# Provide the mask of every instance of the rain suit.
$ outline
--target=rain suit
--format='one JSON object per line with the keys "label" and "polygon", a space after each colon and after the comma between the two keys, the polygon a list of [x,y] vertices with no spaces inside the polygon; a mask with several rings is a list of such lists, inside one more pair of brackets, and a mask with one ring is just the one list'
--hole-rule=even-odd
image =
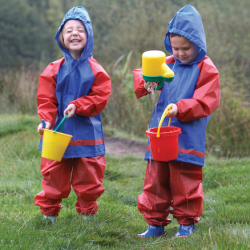
{"label": "rain suit", "polygon": [[[169,67],[174,71],[175,76],[173,81],[169,83],[165,82],[158,101],[153,113],[150,124],[150,128],[154,127],[158,127],[158,123],[164,111],[168,104],[173,103],[177,104],[178,112],[176,117],[172,118],[171,126],[175,126],[180,127],[182,132],[179,136],[178,157],[175,161],[161,163],[154,161],[151,153],[149,140],[146,151],[145,159],[152,163],[156,169],[164,167],[168,169],[167,178],[163,180],[169,184],[156,183],[154,179],[158,178],[162,171],[154,171],[154,174],[148,170],[146,174],[143,194],[139,196],[138,205],[139,210],[144,213],[144,217],[149,224],[164,225],[168,224],[167,216],[169,212],[170,203],[173,199],[172,207],[175,209],[171,211],[178,220],[180,224],[194,224],[190,221],[197,222],[202,212],[202,187],[200,174],[204,164],[206,135],[206,127],[212,112],[219,106],[220,98],[220,83],[218,71],[208,56],[206,56],[206,39],[201,17],[193,6],[187,5],[178,11],[168,25],[168,30],[166,34],[164,43],[167,51],[173,53],[169,37],[169,33],[175,33],[188,39],[199,47],[199,54],[193,62],[189,63],[182,63],[173,56],[167,57],[166,62]],[[141,69],[133,70],[135,94],[137,98],[149,94],[144,88],[144,82]],[[165,195],[160,201],[156,201],[159,192],[163,193],[167,190],[170,195]],[[191,200],[193,209],[188,213],[184,208]],[[175,169],[175,174],[181,178],[173,178],[171,169]],[[166,116],[162,126],[167,126],[169,120]],[[178,164],[180,172],[176,171]],[[192,184],[191,190],[189,187],[192,179]],[[161,204],[160,209],[156,204]],[[180,190],[177,193],[172,190]],[[154,217],[158,219],[152,219],[152,213]],[[199,168],[200,173],[196,173]],[[199,176],[199,178],[193,178]]]}
{"label": "rain suit", "polygon": [[[57,126],[63,118],[63,113],[69,104],[74,104],[76,107],[75,115],[66,121],[62,132],[73,136],[68,147],[65,152],[62,162],[55,162],[42,158],[41,163],[41,170],[44,177],[42,184],[44,190],[35,197],[35,205],[40,206],[43,214],[57,216],[61,207],[60,202],[62,198],[66,198],[70,192],[71,183],[78,197],[78,201],[76,205],[78,213],[89,213],[94,214],[97,210],[97,205],[96,200],[104,191],[102,184],[105,166],[105,148],[101,117],[100,112],[106,107],[111,90],[111,82],[110,78],[100,64],[93,58],[92,53],[94,41],[91,20],[86,10],[82,7],[75,7],[67,12],[56,34],[55,38],[64,55],[63,58],[49,64],[40,77],[37,96],[38,110],[39,118],[51,123],[52,128]],[[80,20],[85,27],[87,35],[87,41],[79,61],[73,59],[69,51],[62,46],[59,41],[59,35],[65,23],[72,19]],[[42,137],[39,146],[40,151],[42,148]]]}

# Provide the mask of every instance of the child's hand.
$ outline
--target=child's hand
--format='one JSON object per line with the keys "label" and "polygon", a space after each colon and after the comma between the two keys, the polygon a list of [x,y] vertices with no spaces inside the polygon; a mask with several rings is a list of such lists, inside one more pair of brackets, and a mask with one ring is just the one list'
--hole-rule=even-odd
{"label": "child's hand", "polygon": [[167,106],[167,107],[171,106],[172,108],[167,115],[168,118],[172,118],[176,116],[178,111],[177,105],[176,104],[172,104],[172,103]]}
{"label": "child's hand", "polygon": [[[38,126],[37,131],[40,135],[42,135],[44,130],[43,125],[41,122]],[[50,129],[51,127],[51,123],[49,122],[45,122],[46,124],[46,129]]]}
{"label": "child's hand", "polygon": [[64,116],[68,113],[67,119],[73,117],[73,115],[74,115],[76,110],[76,106],[73,104],[69,104],[68,106],[64,111]]}
{"label": "child's hand", "polygon": [[144,87],[150,94],[154,89],[156,89],[157,85],[158,87],[158,82],[145,82]]}

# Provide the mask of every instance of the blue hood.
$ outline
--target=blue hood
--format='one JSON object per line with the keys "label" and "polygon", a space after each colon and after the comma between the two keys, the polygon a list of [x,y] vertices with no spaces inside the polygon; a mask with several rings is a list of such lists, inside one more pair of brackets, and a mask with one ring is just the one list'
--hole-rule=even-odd
{"label": "blue hood", "polygon": [[64,17],[60,26],[56,34],[55,39],[57,42],[61,50],[62,50],[66,61],[70,59],[73,59],[68,50],[63,47],[59,42],[59,35],[66,21],[74,19],[75,20],[80,20],[83,24],[85,27],[87,34],[87,42],[84,49],[83,53],[82,53],[80,61],[83,61],[92,57],[92,54],[94,43],[93,33],[91,21],[87,11],[86,11],[83,7],[79,6],[78,7],[74,7],[68,11]]}
{"label": "blue hood", "polygon": [[175,33],[182,36],[186,38],[195,44],[200,48],[200,52],[196,59],[190,64],[196,63],[202,60],[206,54],[206,39],[204,30],[201,17],[200,15],[194,7],[190,5],[186,5],[177,12],[174,17],[168,24],[168,28],[167,32],[165,36],[165,42],[164,40],[165,47],[168,52],[173,53],[172,51],[172,47],[169,38],[169,33]]}

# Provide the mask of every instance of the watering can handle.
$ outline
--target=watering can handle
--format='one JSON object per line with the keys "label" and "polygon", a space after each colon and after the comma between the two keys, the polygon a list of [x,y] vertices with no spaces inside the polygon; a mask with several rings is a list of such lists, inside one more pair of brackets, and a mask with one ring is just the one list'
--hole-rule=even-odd
{"label": "watering can handle", "polygon": [[[158,127],[157,134],[157,138],[161,137],[160,136],[160,128],[166,115],[167,115],[172,108],[171,106],[170,106],[166,108],[163,113],[160,121]],[[169,120],[168,126],[170,126],[171,121],[171,117]]]}
{"label": "watering can handle", "polygon": [[58,125],[54,131],[55,133],[61,125],[62,123],[61,132],[63,132],[63,129],[65,121],[68,115],[68,113],[67,113]]}
{"label": "watering can handle", "polygon": [[45,128],[46,130],[46,124],[44,119],[41,120],[44,130]]}

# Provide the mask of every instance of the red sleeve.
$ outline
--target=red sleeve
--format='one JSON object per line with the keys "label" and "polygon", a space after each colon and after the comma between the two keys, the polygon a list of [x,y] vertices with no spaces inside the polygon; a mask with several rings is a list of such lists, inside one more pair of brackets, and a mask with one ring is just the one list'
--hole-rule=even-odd
{"label": "red sleeve", "polygon": [[134,91],[137,98],[137,99],[141,97],[149,94],[149,93],[144,87],[145,82],[142,76],[142,70],[141,68],[139,69],[133,70],[134,86]]}
{"label": "red sleeve", "polygon": [[99,63],[94,59],[89,59],[89,62],[93,72],[95,79],[91,87],[91,89],[88,95],[84,96],[81,97],[69,103],[69,104],[73,103],[76,107],[76,114],[88,117],[96,116],[98,114],[104,109],[108,102],[108,99],[110,95],[111,91],[111,79]]}
{"label": "red sleeve", "polygon": [[40,118],[40,119],[44,119],[46,122],[50,122],[53,128],[54,125],[58,109],[57,108],[58,103],[55,92],[56,88],[56,75],[60,67],[63,63],[64,62],[64,58],[63,58],[49,64],[40,76],[38,89],[37,96],[38,114]]}
{"label": "red sleeve", "polygon": [[184,122],[193,120],[209,116],[215,109],[219,107],[220,99],[220,84],[219,73],[218,71],[210,59],[206,56],[203,61],[198,64],[199,71],[200,69],[200,74],[196,85],[196,89],[192,98],[190,99],[183,99],[177,102],[176,104],[178,108],[178,113],[176,118]]}

